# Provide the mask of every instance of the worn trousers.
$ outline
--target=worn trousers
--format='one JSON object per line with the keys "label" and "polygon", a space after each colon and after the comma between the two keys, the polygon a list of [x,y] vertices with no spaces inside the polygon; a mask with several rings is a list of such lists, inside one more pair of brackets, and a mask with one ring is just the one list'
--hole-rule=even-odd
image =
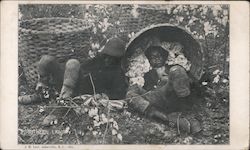
{"label": "worn trousers", "polygon": [[[77,86],[77,82],[79,77],[80,67],[80,63],[79,61],[75,59],[71,59],[66,62],[66,64],[59,63],[55,57],[48,55],[44,55],[40,60],[38,65],[39,81],[47,85],[52,84],[55,86],[58,91],[62,88],[63,85],[67,86],[73,89]],[[53,79],[53,83],[52,80],[49,79]]]}
{"label": "worn trousers", "polygon": [[127,94],[127,98],[130,99],[129,104],[132,108],[141,113],[145,113],[146,110],[151,107],[156,107],[157,109],[162,111],[166,113],[177,111],[188,108],[191,103],[189,102],[191,101],[190,96],[192,94],[190,88],[190,80],[184,68],[180,66],[174,66],[170,68],[169,75],[169,80],[166,84],[161,87],[151,91],[147,91],[141,87],[137,85],[132,85],[134,86],[129,87]]}

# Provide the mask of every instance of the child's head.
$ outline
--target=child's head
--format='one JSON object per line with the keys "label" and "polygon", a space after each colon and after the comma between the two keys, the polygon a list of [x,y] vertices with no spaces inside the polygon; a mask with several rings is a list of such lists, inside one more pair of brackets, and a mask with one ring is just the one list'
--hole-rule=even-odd
{"label": "child's head", "polygon": [[110,56],[119,58],[124,56],[126,50],[125,47],[125,43],[122,39],[115,37],[113,38],[108,39],[108,40],[104,47],[100,53],[105,54]]}
{"label": "child's head", "polygon": [[146,49],[145,54],[145,55],[148,59],[150,63],[150,65],[154,68],[158,68],[164,65],[168,57],[168,52],[166,50],[159,46],[150,46],[150,47]]}
{"label": "child's head", "polygon": [[124,56],[125,52],[125,42],[119,38],[115,38],[117,37],[113,38],[108,39],[108,40],[104,47],[100,53],[101,54],[103,58],[103,62],[105,66],[115,65],[119,65],[122,57]]}

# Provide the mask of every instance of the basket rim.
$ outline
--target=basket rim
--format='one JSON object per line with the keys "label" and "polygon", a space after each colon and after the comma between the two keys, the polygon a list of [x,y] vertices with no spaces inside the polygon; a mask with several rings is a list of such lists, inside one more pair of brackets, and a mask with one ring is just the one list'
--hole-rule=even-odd
{"label": "basket rim", "polygon": [[[57,34],[68,33],[72,33],[76,32],[83,31],[92,27],[92,24],[91,24],[87,21],[83,19],[74,18],[58,17],[52,17],[48,18],[36,18],[24,20],[20,20],[19,23],[19,24],[18,28],[20,32],[30,33],[35,34]],[[69,31],[65,30],[66,31],[40,31],[36,30],[26,29],[20,26],[21,23],[26,22],[41,21],[44,20],[69,20],[69,21],[73,20],[85,23],[88,26],[83,27],[80,29],[74,29]]]}
{"label": "basket rim", "polygon": [[[168,26],[171,27],[177,28],[184,31],[192,37],[192,39],[196,41],[196,42],[199,46],[202,53],[203,54],[204,54],[204,53],[203,49],[199,41],[188,31],[183,28],[173,24],[165,23],[162,23],[158,24],[153,24],[142,29],[135,33],[135,34],[131,39],[130,37],[129,42],[127,42],[125,49],[126,47],[126,51],[136,38],[140,37],[142,34],[146,32],[155,28],[166,27]],[[205,57],[203,55],[201,56]]]}

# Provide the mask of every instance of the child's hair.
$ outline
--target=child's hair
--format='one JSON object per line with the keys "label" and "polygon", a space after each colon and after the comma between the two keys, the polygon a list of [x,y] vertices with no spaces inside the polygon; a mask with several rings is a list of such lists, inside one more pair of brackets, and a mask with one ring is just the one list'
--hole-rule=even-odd
{"label": "child's hair", "polygon": [[153,51],[159,51],[164,58],[168,58],[169,53],[164,49],[160,46],[152,46],[148,47],[145,51],[145,55],[148,59],[149,57]]}

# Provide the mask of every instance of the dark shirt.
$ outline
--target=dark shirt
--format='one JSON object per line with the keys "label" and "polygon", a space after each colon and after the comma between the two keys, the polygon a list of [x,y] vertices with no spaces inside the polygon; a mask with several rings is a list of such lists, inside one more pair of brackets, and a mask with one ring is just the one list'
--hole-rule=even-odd
{"label": "dark shirt", "polygon": [[[79,92],[82,94],[94,94],[94,92],[93,88],[95,88],[95,92],[98,93],[104,93],[108,95],[110,99],[121,99],[125,98],[128,86],[128,82],[124,72],[121,68],[119,64],[106,67],[100,59],[99,60],[95,59],[96,60],[92,60],[92,62],[85,64],[84,63],[81,67],[81,73],[79,82]],[[90,79],[90,74],[91,75],[93,82],[93,86]]]}
{"label": "dark shirt", "polygon": [[144,80],[145,82],[143,88],[148,91],[159,88],[160,87],[164,85],[166,83],[162,83],[162,82],[159,78],[155,69],[153,69],[148,72],[144,74]]}

